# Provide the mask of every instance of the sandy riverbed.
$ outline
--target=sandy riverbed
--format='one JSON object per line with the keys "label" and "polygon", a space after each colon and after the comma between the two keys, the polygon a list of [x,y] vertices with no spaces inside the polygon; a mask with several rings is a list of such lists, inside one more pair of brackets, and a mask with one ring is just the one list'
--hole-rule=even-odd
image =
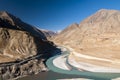
{"label": "sandy riverbed", "polygon": [[[68,61],[69,63],[70,64],[75,67],[79,69],[80,69],[92,72],[101,72],[114,73],[120,73],[120,69],[111,67],[111,66],[107,67],[100,65],[102,66],[98,65],[97,65],[90,63],[89,64],[90,60],[94,60],[92,61],[97,60],[98,60],[98,64],[99,62],[100,61],[112,63],[120,63],[120,62],[116,62],[109,59],[100,58],[92,56],[85,55],[80,53],[75,52],[74,49],[73,49],[69,47],[68,48],[73,55],[74,53],[74,57],[75,56],[78,58],[83,60],[83,62],[81,61],[76,61],[76,59],[72,57],[69,57]],[[85,60],[89,60],[85,62],[84,63]]]}
{"label": "sandy riverbed", "polygon": [[60,56],[53,60],[53,62],[54,66],[55,66],[61,69],[66,70],[71,70],[70,66],[66,64],[66,56],[68,56],[68,54]]}

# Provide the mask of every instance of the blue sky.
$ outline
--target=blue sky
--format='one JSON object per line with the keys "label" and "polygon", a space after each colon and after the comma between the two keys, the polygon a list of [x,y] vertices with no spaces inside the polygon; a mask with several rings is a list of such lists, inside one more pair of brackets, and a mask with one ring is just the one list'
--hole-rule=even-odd
{"label": "blue sky", "polygon": [[120,0],[1,0],[0,3],[0,10],[3,11],[7,11],[12,14],[20,18],[24,21],[32,25],[37,26],[43,29],[53,30],[54,31],[61,30],[65,28],[73,23],[79,23],[86,18],[100,9],[111,9],[120,10]]}

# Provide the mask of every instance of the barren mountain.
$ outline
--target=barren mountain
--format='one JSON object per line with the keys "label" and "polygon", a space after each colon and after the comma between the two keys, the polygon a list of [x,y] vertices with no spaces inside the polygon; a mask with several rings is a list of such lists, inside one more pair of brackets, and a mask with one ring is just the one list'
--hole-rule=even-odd
{"label": "barren mountain", "polygon": [[[110,10],[102,9],[97,12],[84,20],[79,24],[73,24],[61,32],[54,40],[56,43],[63,44],[75,50],[72,50],[76,52],[75,54],[73,51],[69,57],[69,59],[73,59],[77,62],[83,62],[96,65],[98,66],[102,66],[112,68],[118,68],[120,69],[120,34],[120,11],[114,10]],[[86,57],[87,55],[87,59]],[[80,55],[77,55],[78,54]]]}
{"label": "barren mountain", "polygon": [[22,21],[18,18],[14,16],[7,12],[3,11],[1,11],[0,14],[0,76],[4,80],[13,78],[23,76],[30,74],[34,74],[40,72],[46,68],[44,64],[45,59],[53,55],[54,51],[57,50],[53,43],[49,42],[43,32],[32,26]]}

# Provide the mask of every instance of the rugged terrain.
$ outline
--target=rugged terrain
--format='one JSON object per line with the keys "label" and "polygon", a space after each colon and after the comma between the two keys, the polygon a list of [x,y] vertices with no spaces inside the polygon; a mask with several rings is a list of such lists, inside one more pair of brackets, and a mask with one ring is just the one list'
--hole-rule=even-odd
{"label": "rugged terrain", "polygon": [[18,18],[14,16],[7,12],[3,11],[1,11],[0,14],[0,75],[1,79],[5,80],[20,77],[31,74],[35,74],[40,72],[42,71],[46,71],[46,67],[45,66],[44,61],[51,56],[53,56],[56,51],[58,51],[58,49],[57,49],[52,42],[48,41],[44,33],[36,28],[24,22]]}
{"label": "rugged terrain", "polygon": [[[80,64],[80,62],[87,63],[84,65],[89,64],[91,64],[97,66],[105,67],[110,68],[120,69],[120,11],[115,10],[111,10],[101,9],[94,14],[84,20],[79,24],[76,23],[71,25],[64,30],[57,36],[56,36],[54,40],[56,43],[64,45],[68,47],[72,48],[71,53],[69,57],[69,60],[72,60]],[[98,71],[99,73],[99,70]]]}

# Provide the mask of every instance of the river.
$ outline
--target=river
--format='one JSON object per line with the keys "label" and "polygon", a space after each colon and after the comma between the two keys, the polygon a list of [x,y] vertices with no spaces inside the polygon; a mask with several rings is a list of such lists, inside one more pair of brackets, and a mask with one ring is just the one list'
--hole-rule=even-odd
{"label": "river", "polygon": [[79,71],[73,68],[73,69],[69,71],[70,70],[65,70],[58,68],[53,65],[53,60],[58,57],[69,53],[69,51],[65,51],[60,55],[58,55],[51,58],[47,60],[46,64],[49,69],[49,71],[47,72],[42,72],[36,75],[34,75],[28,76],[17,80],[54,80],[58,79],[73,78],[83,78],[95,80],[110,80],[114,78],[120,77],[120,73],[103,73],[93,72],[83,71]]}

